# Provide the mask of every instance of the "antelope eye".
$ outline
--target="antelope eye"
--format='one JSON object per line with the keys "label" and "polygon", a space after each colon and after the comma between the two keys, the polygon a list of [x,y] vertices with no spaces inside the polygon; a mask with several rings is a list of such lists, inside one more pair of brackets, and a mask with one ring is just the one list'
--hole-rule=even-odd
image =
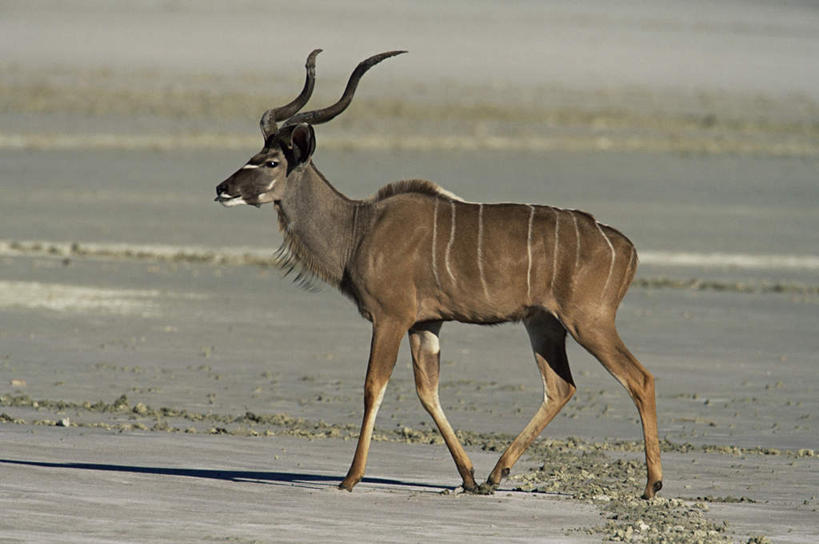
{"label": "antelope eye", "polygon": [[279,165],[279,162],[274,160],[270,160],[270,161],[265,162],[265,166],[270,168],[274,168]]}

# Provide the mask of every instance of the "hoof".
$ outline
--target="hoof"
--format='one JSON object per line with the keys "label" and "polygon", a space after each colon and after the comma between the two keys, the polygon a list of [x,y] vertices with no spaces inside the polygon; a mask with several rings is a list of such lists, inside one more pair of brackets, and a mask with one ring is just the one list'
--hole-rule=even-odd
{"label": "hoof", "polygon": [[353,488],[358,482],[345,479],[338,485],[338,489],[340,490],[344,490],[348,492],[352,492]]}
{"label": "hoof", "polygon": [[497,487],[497,485],[492,484],[488,482],[485,482],[469,490],[466,491],[470,493],[477,495],[492,495]]}
{"label": "hoof", "polygon": [[470,485],[463,483],[460,487],[464,493],[476,493],[478,489],[478,486],[474,484]]}
{"label": "hoof", "polygon": [[662,481],[657,481],[649,489],[648,486],[641,498],[647,500],[653,497],[658,492],[662,489],[663,485]]}
{"label": "hoof", "polygon": [[474,493],[478,487],[475,482],[474,468],[469,471],[468,475],[462,477],[463,481],[461,486],[464,492],[470,493]]}

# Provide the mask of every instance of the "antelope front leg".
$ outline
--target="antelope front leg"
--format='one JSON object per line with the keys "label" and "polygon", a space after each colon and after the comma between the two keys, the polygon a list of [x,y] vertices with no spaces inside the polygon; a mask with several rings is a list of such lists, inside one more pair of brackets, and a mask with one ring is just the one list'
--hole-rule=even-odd
{"label": "antelope front leg", "polygon": [[352,463],[344,480],[339,484],[339,488],[351,491],[364,475],[375,419],[393,368],[395,364],[401,340],[407,329],[393,322],[380,323],[374,320],[370,355],[365,383],[364,400],[364,412],[363,419],[356,449]]}

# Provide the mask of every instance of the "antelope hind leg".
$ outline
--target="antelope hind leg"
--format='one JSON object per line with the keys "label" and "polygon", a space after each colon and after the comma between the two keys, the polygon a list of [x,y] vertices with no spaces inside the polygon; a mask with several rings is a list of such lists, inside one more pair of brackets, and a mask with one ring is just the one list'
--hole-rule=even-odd
{"label": "antelope hind leg", "polygon": [[537,365],[543,379],[544,395],[542,404],[523,430],[506,449],[490,474],[486,483],[481,485],[480,492],[491,493],[509,473],[513,465],[574,394],[575,386],[570,371],[565,349],[566,331],[556,318],[545,312],[540,312],[524,321],[531,343]]}
{"label": "antelope hind leg", "polygon": [[585,325],[582,329],[573,328],[572,334],[579,343],[601,362],[614,378],[626,388],[637,408],[641,419],[644,440],[647,476],[647,483],[642,498],[647,499],[653,497],[662,487],[662,472],[658,436],[654,378],[652,374],[642,366],[621,340],[612,319]]}
{"label": "antelope hind leg", "polygon": [[417,394],[423,406],[433,419],[441,434],[451,454],[463,481],[464,491],[477,491],[472,463],[459,441],[447,419],[440,404],[438,392],[440,364],[439,332],[442,322],[418,323],[409,332],[409,336]]}

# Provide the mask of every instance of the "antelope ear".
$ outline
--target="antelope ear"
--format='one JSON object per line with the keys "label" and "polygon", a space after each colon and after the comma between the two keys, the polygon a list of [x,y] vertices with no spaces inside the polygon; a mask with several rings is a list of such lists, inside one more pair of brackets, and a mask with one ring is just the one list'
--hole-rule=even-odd
{"label": "antelope ear", "polygon": [[293,153],[294,165],[296,167],[302,166],[308,163],[315,149],[315,135],[313,127],[307,124],[299,124],[292,130],[291,140]]}

